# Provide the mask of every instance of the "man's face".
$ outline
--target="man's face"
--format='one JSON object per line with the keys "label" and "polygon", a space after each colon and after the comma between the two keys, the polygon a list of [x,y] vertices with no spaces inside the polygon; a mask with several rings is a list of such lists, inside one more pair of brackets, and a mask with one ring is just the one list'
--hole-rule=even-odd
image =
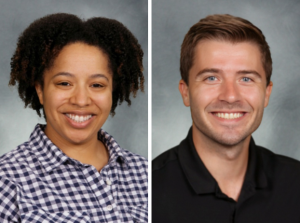
{"label": "man's face", "polygon": [[236,145],[248,137],[257,129],[261,122],[264,108],[268,103],[272,88],[272,82],[266,87],[266,76],[261,59],[261,54],[257,46],[248,42],[242,42],[233,44],[225,41],[210,40],[206,40],[201,42],[196,46],[195,51],[194,61],[189,73],[189,86],[182,79],[179,84],[179,89],[182,95],[184,104],[190,107],[194,126],[198,136],[207,138],[225,146],[231,146]]}

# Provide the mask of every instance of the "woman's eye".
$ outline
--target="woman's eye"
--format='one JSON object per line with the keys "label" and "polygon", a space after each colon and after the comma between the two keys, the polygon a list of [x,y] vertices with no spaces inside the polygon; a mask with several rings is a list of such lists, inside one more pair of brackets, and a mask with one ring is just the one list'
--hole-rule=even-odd
{"label": "woman's eye", "polygon": [[57,85],[65,86],[69,86],[71,85],[67,82],[62,82]]}
{"label": "woman's eye", "polygon": [[93,84],[92,87],[96,88],[100,88],[104,86],[100,84],[99,84]]}

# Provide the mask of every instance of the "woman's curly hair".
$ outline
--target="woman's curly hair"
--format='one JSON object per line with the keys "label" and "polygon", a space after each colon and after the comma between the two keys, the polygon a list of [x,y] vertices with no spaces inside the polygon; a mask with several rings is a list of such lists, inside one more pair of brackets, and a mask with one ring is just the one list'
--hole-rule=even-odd
{"label": "woman's curly hair", "polygon": [[18,82],[18,90],[20,98],[24,101],[26,107],[28,106],[35,110],[40,117],[41,115],[40,111],[44,106],[40,104],[38,96],[35,89],[35,84],[38,83],[43,87],[44,76],[43,76],[45,69],[49,69],[64,46],[77,42],[82,42],[90,45],[99,47],[109,58],[109,66],[113,74],[113,89],[111,114],[114,115],[116,106],[125,100],[129,105],[131,104],[130,95],[132,93],[134,98],[138,90],[144,91],[144,81],[142,60],[143,56],[143,52],[140,45],[137,40],[133,35],[124,25],[117,21],[112,19],[97,17],[84,21],[72,14],[60,13],[48,15],[33,22],[20,36],[18,40],[17,48],[11,60],[11,71],[9,85],[16,85]]}

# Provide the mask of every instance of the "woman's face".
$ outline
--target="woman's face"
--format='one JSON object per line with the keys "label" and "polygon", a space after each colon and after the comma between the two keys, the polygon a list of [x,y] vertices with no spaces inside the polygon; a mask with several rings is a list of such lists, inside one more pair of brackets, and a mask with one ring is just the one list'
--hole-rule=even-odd
{"label": "woman's face", "polygon": [[97,47],[88,45],[84,43],[74,43],[64,47],[55,60],[52,67],[44,72],[44,89],[37,83],[36,88],[40,102],[44,106],[44,110],[47,118],[47,126],[45,132],[48,137],[56,144],[62,145],[83,144],[97,140],[97,133],[109,116],[112,104],[112,74],[108,65],[108,57]]}

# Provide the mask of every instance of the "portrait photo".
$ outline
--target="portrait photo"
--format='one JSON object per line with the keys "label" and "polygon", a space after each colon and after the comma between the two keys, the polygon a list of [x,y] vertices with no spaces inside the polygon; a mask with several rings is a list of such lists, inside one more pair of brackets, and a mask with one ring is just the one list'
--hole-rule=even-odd
{"label": "portrait photo", "polygon": [[44,118],[37,116],[35,111],[28,107],[24,109],[24,103],[19,99],[17,87],[8,87],[10,68],[10,62],[17,44],[18,37],[33,21],[49,14],[62,12],[74,14],[83,19],[88,19],[94,17],[103,17],[115,19],[121,22],[133,33],[140,43],[144,53],[143,60],[143,73],[145,77],[144,92],[139,91],[136,95],[136,98],[132,98],[132,102],[129,107],[125,102],[117,106],[115,116],[109,116],[103,128],[114,136],[122,147],[145,157],[148,156],[148,88],[147,89],[148,76],[148,2],[131,0],[124,2],[116,0],[110,1],[96,1],[92,0],[87,2],[79,1],[41,1],[35,0],[25,1],[12,0],[14,1],[0,1],[1,11],[1,30],[2,32],[0,44],[2,44],[1,57],[1,95],[2,107],[1,105],[0,138],[3,145],[0,151],[3,154],[11,150],[28,139],[29,135],[36,123],[45,123]]}
{"label": "portrait photo", "polygon": [[0,1],[1,43],[1,97],[0,140],[3,145],[0,150],[0,222],[148,222],[148,60],[148,1],[127,0],[97,1],[84,1],[32,0],[26,1],[15,0],[11,1]]}
{"label": "portrait photo", "polygon": [[294,0],[282,1],[263,0],[259,1],[167,1],[153,0],[152,55],[152,213],[152,222],[159,223],[170,222],[174,223],[189,222],[215,223],[240,222],[247,223],[284,222],[295,223],[299,221],[300,154],[299,145],[300,120],[298,116],[300,105],[299,75],[297,70],[300,58],[299,41],[300,27],[298,23],[300,3]]}
{"label": "portrait photo", "polygon": [[269,103],[265,110],[260,127],[254,132],[253,137],[256,143],[270,149],[274,152],[300,160],[300,152],[299,148],[300,142],[298,135],[300,131],[300,121],[298,114],[300,104],[299,97],[300,91],[298,87],[300,81],[297,69],[300,58],[300,43],[298,38],[300,31],[298,23],[300,6],[298,1],[290,0],[284,2],[278,1],[225,1],[191,1],[187,4],[181,1],[169,1],[153,0],[153,26],[152,31],[153,35],[152,52],[153,61],[152,76],[152,111],[152,155],[153,159],[166,150],[178,144],[186,135],[192,123],[190,109],[184,106],[178,88],[178,83],[181,78],[179,67],[181,45],[185,35],[191,26],[206,16],[214,14],[228,14],[249,20],[263,32],[270,47],[273,63],[273,70],[272,74],[273,88]]}

